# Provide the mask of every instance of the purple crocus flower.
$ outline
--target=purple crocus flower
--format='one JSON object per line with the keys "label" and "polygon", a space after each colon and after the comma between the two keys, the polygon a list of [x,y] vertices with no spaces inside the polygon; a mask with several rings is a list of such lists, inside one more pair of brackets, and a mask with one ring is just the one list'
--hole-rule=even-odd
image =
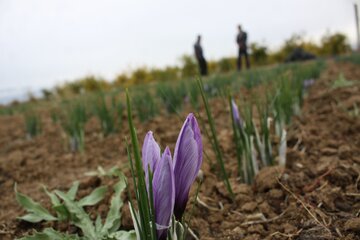
{"label": "purple crocus flower", "polygon": [[243,126],[243,121],[239,113],[238,108],[234,100],[232,98],[231,103],[232,110],[233,116],[233,118],[235,122],[238,126],[242,128]]}
{"label": "purple crocus flower", "polygon": [[173,161],[168,146],[160,158],[160,148],[155,140],[150,130],[145,137],[142,152],[142,161],[146,179],[147,189],[149,189],[149,182],[148,169],[153,173],[152,185],[153,193],[153,199],[155,214],[155,219],[157,230],[157,238],[162,240],[166,238],[172,215],[174,214],[177,219],[181,219],[187,204],[190,188],[198,173],[202,162],[202,144],[200,130],[196,120],[193,114],[189,114],[184,123],[181,130],[176,143]]}
{"label": "purple crocus flower", "polygon": [[168,229],[173,212],[175,197],[175,189],[174,176],[172,162],[171,154],[169,148],[167,147],[164,152],[161,159],[158,163],[156,167],[155,171],[153,175],[153,194],[155,214],[155,220],[157,227],[157,239],[166,239],[167,235],[167,229]]}
{"label": "purple crocus flower", "polygon": [[198,124],[194,115],[191,112],[186,119],[183,125],[177,140],[175,148],[174,157],[174,165],[175,187],[175,201],[174,212],[176,219],[180,220],[185,210],[188,199],[190,188],[196,177],[200,168],[202,161],[202,151],[203,149],[200,131]]}
{"label": "purple crocus flower", "polygon": [[145,174],[145,178],[148,190],[149,180],[148,172],[149,168],[153,175],[152,183],[153,195],[153,200],[155,212],[155,219],[157,230],[157,239],[166,239],[168,229],[173,212],[175,197],[174,175],[171,154],[168,146],[160,158],[160,148],[155,140],[151,131],[149,131],[145,137],[142,152],[142,157],[143,167]]}
{"label": "purple crocus flower", "polygon": [[159,161],[161,157],[160,152],[160,148],[156,141],[155,140],[151,131],[149,131],[146,135],[144,139],[144,141],[142,149],[142,158],[143,168],[145,173],[145,177],[147,186],[148,186],[148,169],[150,166],[150,170],[153,174],[154,173],[157,162]]}

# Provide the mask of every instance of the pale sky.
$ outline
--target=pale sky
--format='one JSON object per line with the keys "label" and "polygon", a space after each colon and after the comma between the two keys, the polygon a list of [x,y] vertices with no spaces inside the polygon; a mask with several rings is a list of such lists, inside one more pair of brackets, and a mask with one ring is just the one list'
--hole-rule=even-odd
{"label": "pale sky", "polygon": [[193,53],[193,44],[198,33],[202,35],[205,55],[206,59],[218,59],[222,57],[236,55],[235,35],[237,31],[236,26],[240,23],[248,34],[250,42],[262,42],[274,49],[294,33],[305,33],[307,38],[316,40],[328,30],[332,32],[340,31],[348,35],[353,46],[355,42],[355,25],[353,3],[360,0],[224,0],[220,1],[202,0],[96,0],[0,0],[0,90],[18,88],[37,89],[41,87],[50,87],[62,82],[89,74],[100,75],[111,81],[118,73],[144,65],[161,67],[161,66],[178,64],[180,55]]}

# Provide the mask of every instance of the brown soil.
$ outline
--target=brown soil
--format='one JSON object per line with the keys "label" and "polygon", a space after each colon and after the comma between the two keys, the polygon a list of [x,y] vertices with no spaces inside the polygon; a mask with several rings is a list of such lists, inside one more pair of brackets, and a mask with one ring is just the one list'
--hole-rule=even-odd
{"label": "brown soil", "polygon": [[[335,89],[331,89],[331,84],[342,71],[347,79],[360,80],[360,68],[354,65],[329,62],[326,70],[311,88],[304,104],[301,116],[294,118],[288,134],[287,168],[271,167],[262,169],[251,186],[238,183],[236,177],[236,163],[228,110],[223,101],[217,100],[212,103],[220,142],[223,149],[235,196],[235,203],[232,202],[222,182],[211,167],[210,161],[215,163],[215,156],[208,141],[204,136],[205,150],[210,159],[204,158],[202,169],[204,178],[190,225],[192,230],[202,239],[300,239],[304,240],[317,239],[360,239],[360,118],[351,116],[355,102],[360,107],[360,86],[358,80],[354,86]],[[63,134],[60,127],[52,123],[49,116],[43,118],[43,133],[31,141],[26,140],[21,116],[3,117],[0,121],[0,239],[15,239],[35,229],[40,230],[50,224],[32,224],[21,222],[15,218],[25,213],[15,201],[14,190],[14,182],[18,184],[19,191],[49,207],[48,197],[41,190],[41,184],[45,184],[50,189],[67,189],[74,180],[81,180],[80,195],[84,195],[101,184],[112,184],[113,180],[95,177],[85,177],[84,173],[95,170],[99,165],[107,169],[115,165],[120,166],[129,177],[124,140],[124,136],[129,136],[125,120],[122,132],[103,138],[97,120],[93,119],[86,125],[86,149],[84,154],[69,153],[65,146]],[[182,123],[175,115],[163,115],[145,124],[137,124],[138,134],[141,141],[148,130],[152,130],[162,146],[169,145],[172,150]],[[124,206],[122,224],[125,229],[130,229],[132,225],[127,206]],[[105,214],[108,198],[96,208],[88,210]],[[78,230],[59,224],[51,227],[72,232]],[[195,185],[192,190],[191,201],[195,190]],[[189,211],[192,204],[188,203]]]}

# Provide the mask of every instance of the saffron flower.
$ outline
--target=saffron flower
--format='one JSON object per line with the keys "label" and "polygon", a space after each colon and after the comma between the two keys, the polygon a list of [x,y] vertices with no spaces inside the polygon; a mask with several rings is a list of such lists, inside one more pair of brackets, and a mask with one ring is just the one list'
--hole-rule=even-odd
{"label": "saffron flower", "polygon": [[173,161],[175,181],[175,199],[174,214],[177,220],[180,220],[185,210],[189,195],[189,192],[192,184],[196,178],[202,163],[202,153],[203,149],[200,130],[198,124],[194,115],[191,112],[186,119],[183,125],[177,140],[174,153],[174,161]]}
{"label": "saffron flower", "polygon": [[175,195],[174,177],[171,153],[169,148],[167,147],[160,158],[160,148],[155,140],[151,131],[149,131],[145,137],[142,152],[142,158],[143,168],[145,173],[147,188],[149,191],[149,169],[153,174],[152,182],[153,198],[155,216],[155,220],[157,231],[157,239],[166,239],[168,226],[169,227],[171,218],[173,214]]}
{"label": "saffron flower", "polygon": [[175,192],[174,177],[171,154],[169,148],[167,147],[164,152],[161,159],[158,163],[154,172],[153,179],[153,198],[155,214],[155,220],[157,227],[157,235],[158,239],[166,239],[167,235],[167,230],[170,224],[170,221],[173,214],[174,203],[175,199]]}
{"label": "saffron flower", "polygon": [[142,159],[143,167],[145,174],[145,178],[147,186],[148,188],[148,167],[152,173],[154,173],[155,167],[158,162],[161,158],[160,148],[158,144],[154,139],[152,131],[149,131],[146,135],[144,139],[144,141],[142,149]]}
{"label": "saffron flower", "polygon": [[[167,146],[162,155],[158,144],[155,140],[151,131],[146,134],[142,149],[142,161],[147,190],[149,191],[149,184],[152,184],[152,190],[155,215],[155,220],[157,232],[157,239],[166,239],[169,226],[173,213],[178,221],[182,216],[185,210],[188,199],[191,186],[195,180],[202,163],[202,144],[200,130],[195,117],[193,114],[189,114],[183,125],[177,140],[173,159],[170,150]],[[149,169],[152,174],[152,183],[149,182]]]}
{"label": "saffron flower", "polygon": [[239,127],[243,128],[243,121],[238,110],[238,108],[234,100],[231,100],[231,104],[233,116],[233,118],[235,122]]}

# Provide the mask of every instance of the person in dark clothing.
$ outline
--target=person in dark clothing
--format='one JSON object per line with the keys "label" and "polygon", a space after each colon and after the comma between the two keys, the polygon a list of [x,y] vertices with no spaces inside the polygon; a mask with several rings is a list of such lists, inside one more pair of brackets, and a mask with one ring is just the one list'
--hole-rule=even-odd
{"label": "person in dark clothing", "polygon": [[207,67],[207,63],[205,59],[203,54],[203,50],[201,46],[201,37],[202,36],[198,35],[197,40],[194,46],[195,56],[198,62],[199,66],[200,73],[202,76],[206,76],[208,72]]}
{"label": "person in dark clothing", "polygon": [[244,55],[245,56],[246,66],[248,70],[250,68],[249,55],[248,57],[247,46],[247,33],[243,31],[242,30],[241,25],[239,25],[238,28],[239,32],[236,38],[236,41],[238,45],[239,50],[238,51],[237,65],[237,69],[240,71],[242,67],[242,55]]}

